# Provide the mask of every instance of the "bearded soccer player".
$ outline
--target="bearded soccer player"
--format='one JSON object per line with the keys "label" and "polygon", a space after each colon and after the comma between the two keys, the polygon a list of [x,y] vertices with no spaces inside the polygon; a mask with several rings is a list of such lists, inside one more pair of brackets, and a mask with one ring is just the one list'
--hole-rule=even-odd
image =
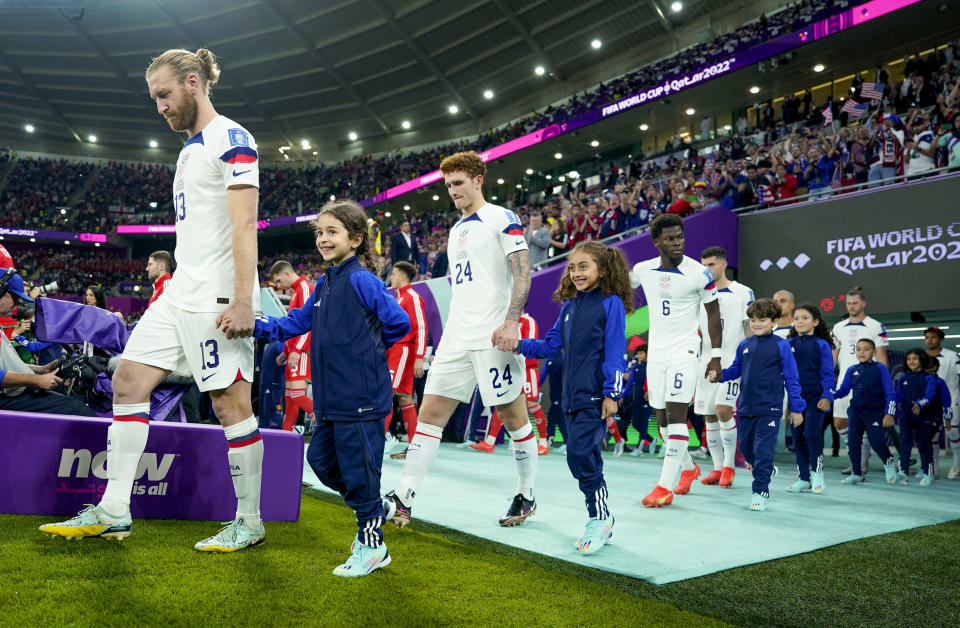
{"label": "bearded soccer player", "polygon": [[[685,245],[683,220],[673,213],[656,217],[651,226],[651,237],[661,256],[634,265],[631,274],[632,287],[642,287],[647,300],[650,320],[647,378],[650,407],[655,409],[660,427],[667,444],[661,475],[657,485],[642,501],[643,506],[658,507],[672,503],[674,494],[688,494],[692,483],[700,474],[700,467],[693,461],[688,449],[687,411],[699,379],[711,371],[720,371],[722,330],[714,273],[700,263],[684,255]],[[705,309],[711,349],[706,371],[700,369],[700,313],[701,303]],[[681,477],[674,487],[678,471]]]}
{"label": "bearded soccer player", "polygon": [[[292,431],[297,420],[299,410],[303,410],[306,415],[308,424],[312,424],[315,419],[312,399],[307,396],[307,382],[311,379],[310,366],[310,348],[311,332],[285,341],[283,351],[276,359],[278,365],[286,361],[285,380],[283,430]],[[272,281],[282,290],[294,290],[287,309],[291,312],[302,307],[313,292],[313,287],[307,280],[306,276],[298,276],[289,262],[281,260],[273,264],[269,272]]]}
{"label": "bearded soccer player", "polygon": [[439,165],[448,193],[462,217],[450,230],[448,248],[452,294],[448,319],[426,382],[415,434],[409,445],[402,474],[396,490],[386,496],[390,504],[388,515],[399,528],[410,522],[412,500],[437,453],[444,428],[459,403],[468,403],[478,385],[484,407],[495,406],[511,437],[518,478],[511,505],[499,520],[500,526],[514,526],[522,523],[537,510],[533,490],[538,458],[535,436],[528,419],[524,393],[523,357],[512,352],[519,339],[519,321],[530,289],[530,270],[527,247],[519,217],[513,211],[485,202],[482,189],[486,174],[486,163],[473,151],[450,155]]}
{"label": "bearded soccer player", "polygon": [[210,393],[215,414],[223,427],[229,453],[210,452],[229,466],[238,503],[235,519],[211,537],[195,543],[195,549],[207,552],[232,552],[262,543],[266,535],[259,515],[263,445],[251,404],[251,384],[254,372],[253,339],[254,311],[259,309],[259,290],[256,267],[257,255],[258,154],[253,136],[237,123],[217,114],[210,100],[210,90],[221,74],[213,54],[204,48],[195,53],[184,50],[168,50],[153,60],[146,72],[146,82],[157,109],[173,130],[189,136],[178,158],[172,193],[176,215],[176,258],[179,266],[167,289],[146,312],[129,339],[113,379],[113,421],[107,432],[107,486],[99,505],[90,505],[69,521],[40,526],[42,533],[74,539],[96,537],[120,540],[130,535],[132,527],[130,508],[131,491],[149,431],[150,393],[171,372],[192,375],[199,389]]}
{"label": "bearded soccer player", "polygon": [[173,259],[169,252],[163,250],[159,250],[154,252],[150,255],[145,269],[149,280],[153,283],[153,293],[148,303],[148,308],[156,302],[163,293],[172,277],[173,263]]}

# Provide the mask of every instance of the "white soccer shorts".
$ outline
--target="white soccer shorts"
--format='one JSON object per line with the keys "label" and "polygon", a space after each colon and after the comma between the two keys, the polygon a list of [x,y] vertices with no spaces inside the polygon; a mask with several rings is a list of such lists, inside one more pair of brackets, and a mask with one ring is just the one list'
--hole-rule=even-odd
{"label": "white soccer shorts", "polygon": [[682,403],[689,404],[693,399],[698,382],[703,375],[701,371],[699,357],[690,355],[668,362],[648,362],[647,371],[647,377],[649,404],[653,409],[666,409],[666,403]]}
{"label": "white soccer shorts", "polygon": [[[727,382],[711,383],[706,378],[700,377],[696,390],[694,400],[695,413],[702,416],[716,415],[716,406],[720,405],[729,407],[736,408],[739,395],[740,379],[732,380]],[[702,369],[706,370],[706,365],[702,365]]]}
{"label": "white soccer shorts", "polygon": [[252,338],[235,339],[229,340],[215,325],[218,312],[192,312],[183,310],[172,305],[161,296],[146,312],[131,334],[122,354],[123,359],[164,369],[183,375],[192,375],[200,391],[207,391],[225,389],[238,379],[253,382],[254,366],[254,342]]}
{"label": "white soccer shorts", "polygon": [[478,350],[445,350],[441,342],[428,374],[424,389],[424,395],[432,394],[468,403],[478,386],[484,406],[501,406],[511,402],[524,392],[525,374],[524,356],[498,350],[494,348]]}

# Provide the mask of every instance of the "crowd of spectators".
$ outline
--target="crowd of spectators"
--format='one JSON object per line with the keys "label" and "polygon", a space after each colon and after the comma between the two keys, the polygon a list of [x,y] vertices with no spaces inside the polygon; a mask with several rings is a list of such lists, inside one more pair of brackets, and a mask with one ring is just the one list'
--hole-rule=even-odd
{"label": "crowd of spectators", "polygon": [[124,282],[138,282],[148,284],[144,270],[145,261],[141,259],[127,259],[125,251],[118,249],[92,249],[88,247],[47,247],[36,245],[11,250],[17,267],[26,281],[33,285],[43,285],[55,281],[59,284],[56,293],[70,296],[82,294],[88,285],[102,286],[108,294],[118,284]]}

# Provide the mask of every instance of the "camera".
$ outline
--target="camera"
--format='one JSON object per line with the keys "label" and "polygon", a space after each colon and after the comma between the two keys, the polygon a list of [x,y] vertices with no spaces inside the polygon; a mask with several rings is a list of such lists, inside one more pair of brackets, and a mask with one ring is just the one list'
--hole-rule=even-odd
{"label": "camera", "polygon": [[45,296],[56,292],[60,289],[57,281],[52,281],[48,283],[37,287],[39,291],[40,296]]}

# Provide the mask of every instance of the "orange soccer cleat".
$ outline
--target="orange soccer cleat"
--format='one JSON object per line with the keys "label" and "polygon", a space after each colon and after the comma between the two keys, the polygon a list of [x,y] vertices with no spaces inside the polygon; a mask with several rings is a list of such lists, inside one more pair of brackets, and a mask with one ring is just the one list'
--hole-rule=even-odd
{"label": "orange soccer cleat", "polygon": [[723,467],[719,484],[720,487],[732,487],[735,474],[735,468],[731,467]]}
{"label": "orange soccer cleat", "polygon": [[549,446],[545,444],[541,444],[539,445],[538,446],[538,455],[548,455],[550,450]]}
{"label": "orange soccer cleat", "polygon": [[720,471],[715,470],[700,480],[702,485],[716,485],[720,480],[722,475]]}
{"label": "orange soccer cleat", "polygon": [[649,495],[643,498],[642,505],[655,508],[671,504],[673,500],[673,493],[658,484]]}
{"label": "orange soccer cleat", "polygon": [[493,453],[495,449],[495,446],[487,443],[486,441],[481,441],[469,445],[470,448],[479,451],[489,453]]}
{"label": "orange soccer cleat", "polygon": [[674,489],[674,494],[685,494],[689,493],[693,481],[701,475],[701,468],[694,462],[694,468],[687,471],[682,471],[677,485]]}

